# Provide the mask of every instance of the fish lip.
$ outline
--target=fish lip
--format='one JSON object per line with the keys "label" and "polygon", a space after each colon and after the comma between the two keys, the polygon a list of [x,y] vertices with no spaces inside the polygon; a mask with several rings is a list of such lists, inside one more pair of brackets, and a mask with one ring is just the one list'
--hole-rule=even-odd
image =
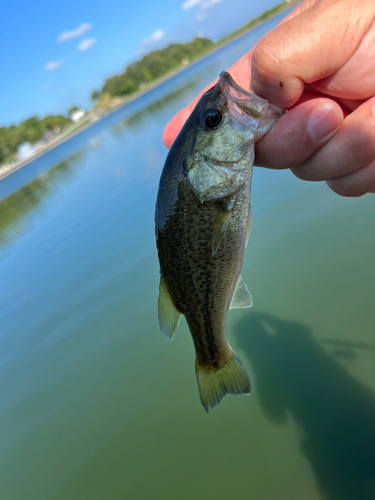
{"label": "fish lip", "polygon": [[240,93],[244,96],[250,98],[257,103],[261,104],[273,112],[281,116],[286,110],[278,107],[269,103],[267,100],[260,97],[254,93],[246,90],[239,86],[234,80],[230,74],[226,71],[221,71],[219,79],[215,87],[215,89],[223,94],[227,100],[231,100],[232,102],[237,103],[242,100],[230,94],[228,90],[228,86],[232,87],[235,90]]}
{"label": "fish lip", "polygon": [[222,71],[219,76],[219,80],[216,85],[217,86],[218,86],[227,97],[231,98],[227,93],[225,89],[225,84],[228,84],[233,87],[233,88],[246,96],[250,97],[254,97],[254,94],[253,94],[239,86],[234,80],[230,74],[226,71]]}
{"label": "fish lip", "polygon": [[219,79],[216,85],[224,94],[228,98],[235,102],[236,100],[229,93],[226,89],[226,85],[229,85],[236,90],[245,96],[254,99],[254,98],[259,102],[268,103],[268,101],[258,96],[250,91],[246,90],[240,86],[236,83],[231,75],[226,71],[221,71]]}

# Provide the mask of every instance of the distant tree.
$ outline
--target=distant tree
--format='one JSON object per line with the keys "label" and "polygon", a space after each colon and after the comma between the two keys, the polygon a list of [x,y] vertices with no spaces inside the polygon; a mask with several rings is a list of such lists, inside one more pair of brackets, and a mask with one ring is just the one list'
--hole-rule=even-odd
{"label": "distant tree", "polygon": [[34,116],[22,122],[21,122],[18,128],[19,130],[19,135],[21,142],[27,141],[31,143],[38,141],[44,132],[44,128],[40,120],[37,116]]}
{"label": "distant tree", "polygon": [[79,110],[79,109],[81,109],[76,106],[71,106],[73,107],[69,108],[68,113],[70,117],[74,112],[75,112]]}
{"label": "distant tree", "polygon": [[119,97],[114,97],[107,93],[103,93],[99,99],[96,102],[93,107],[93,109],[98,110],[105,110],[116,104],[116,100],[119,100]]}
{"label": "distant tree", "polygon": [[72,122],[70,120],[62,115],[49,115],[40,120],[36,115],[22,122],[18,125],[12,125],[9,127],[0,127],[0,162],[8,161],[13,158],[17,151],[18,146],[24,142],[36,143],[40,139],[47,130],[52,130],[56,127],[62,129]]}
{"label": "distant tree", "polygon": [[94,101],[96,101],[101,97],[101,93],[95,90],[91,95],[91,99]]}
{"label": "distant tree", "polygon": [[62,115],[49,115],[42,119],[41,122],[43,126],[46,130],[51,130],[55,128],[55,127],[59,127],[61,129],[70,124],[71,120],[67,118]]}
{"label": "distant tree", "polygon": [[211,40],[204,38],[197,38],[191,42],[184,44],[172,44],[165,48],[160,50],[154,51],[146,55],[140,60],[130,64],[126,67],[125,72],[111,77],[106,80],[100,93],[95,91],[92,95],[93,101],[106,94],[113,96],[120,96],[124,97],[133,93],[144,86],[172,71],[200,56],[214,46]]}

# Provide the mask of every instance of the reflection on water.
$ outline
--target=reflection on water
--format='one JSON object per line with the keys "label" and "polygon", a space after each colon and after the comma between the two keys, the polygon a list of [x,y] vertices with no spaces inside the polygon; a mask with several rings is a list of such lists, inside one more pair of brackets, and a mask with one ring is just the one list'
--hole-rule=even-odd
{"label": "reflection on water", "polygon": [[[131,115],[124,120],[116,124],[111,129],[111,133],[118,134],[124,129],[131,127],[137,128],[144,123],[144,120],[150,119],[154,119],[156,112],[168,107],[172,102],[179,102],[196,87],[196,79],[194,79],[186,82],[178,88],[169,94],[155,101],[155,102],[141,110]],[[206,68],[205,71],[211,68]]]}
{"label": "reflection on water", "polygon": [[15,239],[26,232],[29,227],[27,221],[35,217],[35,212],[41,209],[40,205],[48,195],[52,192],[64,181],[73,174],[73,170],[84,151],[81,150],[35,179],[22,188],[0,201],[0,248],[5,247]]}
{"label": "reflection on water", "polygon": [[[247,314],[237,325],[235,330],[239,344],[250,360],[255,375],[254,389],[259,397],[265,415],[277,424],[284,424],[289,412],[301,428],[301,449],[312,465],[320,488],[325,497],[330,500],[375,500],[375,398],[373,393],[356,380],[324,350],[320,346],[314,338],[310,329],[299,323],[279,319],[271,315],[256,312]],[[346,343],[346,349],[349,353],[355,350],[358,346]]]}

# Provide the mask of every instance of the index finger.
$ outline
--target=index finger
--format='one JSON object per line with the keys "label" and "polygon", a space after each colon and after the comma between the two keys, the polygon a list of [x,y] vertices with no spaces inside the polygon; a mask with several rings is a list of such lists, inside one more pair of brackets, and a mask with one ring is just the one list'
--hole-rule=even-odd
{"label": "index finger", "polygon": [[373,19],[370,2],[359,2],[355,4],[351,1],[330,1],[320,0],[277,27],[262,38],[255,47],[252,58],[252,89],[257,95],[282,108],[290,108],[302,94],[306,83],[312,85],[314,89],[328,95],[357,99],[369,98],[367,95],[341,95],[334,75],[345,66],[372,25]]}

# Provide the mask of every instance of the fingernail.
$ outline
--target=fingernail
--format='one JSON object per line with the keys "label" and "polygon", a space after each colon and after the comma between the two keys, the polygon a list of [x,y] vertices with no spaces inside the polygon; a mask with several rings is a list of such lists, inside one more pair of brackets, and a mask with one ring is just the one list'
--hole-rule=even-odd
{"label": "fingernail", "polygon": [[343,118],[343,114],[340,108],[332,103],[327,102],[323,105],[318,105],[313,108],[308,118],[307,125],[309,134],[314,141],[319,143],[328,141],[337,131],[341,126]]}

